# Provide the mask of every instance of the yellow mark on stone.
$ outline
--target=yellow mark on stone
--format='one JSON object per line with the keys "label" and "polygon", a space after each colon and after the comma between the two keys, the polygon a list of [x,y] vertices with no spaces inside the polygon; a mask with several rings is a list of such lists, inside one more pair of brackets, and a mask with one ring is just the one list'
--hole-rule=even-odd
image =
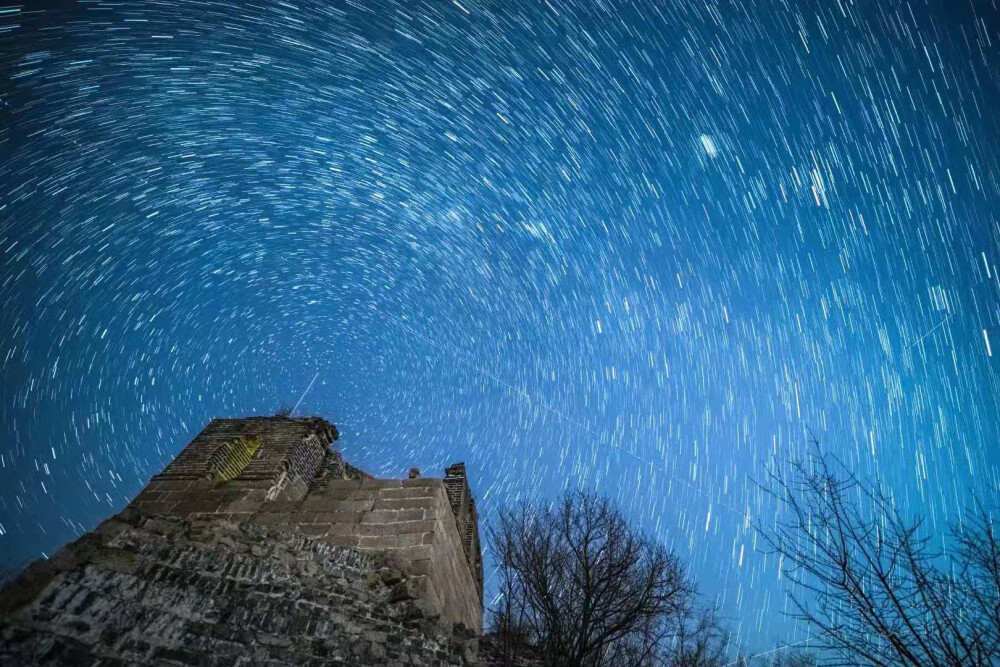
{"label": "yellow mark on stone", "polygon": [[240,474],[250,463],[254,455],[262,445],[262,441],[258,438],[250,438],[241,436],[221,446],[212,457],[213,479],[217,482],[232,480]]}

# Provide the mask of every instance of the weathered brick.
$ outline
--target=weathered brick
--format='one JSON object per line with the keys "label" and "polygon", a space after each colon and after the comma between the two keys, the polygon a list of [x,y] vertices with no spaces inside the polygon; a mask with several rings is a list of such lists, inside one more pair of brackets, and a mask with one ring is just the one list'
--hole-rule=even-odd
{"label": "weathered brick", "polygon": [[330,535],[340,536],[349,535],[357,535],[359,524],[336,523],[331,525],[330,523],[327,534]]}
{"label": "weathered brick", "polygon": [[138,510],[144,514],[151,515],[170,513],[178,504],[177,502],[151,502],[135,501],[129,506]]}
{"label": "weathered brick", "polygon": [[370,488],[381,489],[402,486],[402,480],[384,479],[366,479],[361,481],[361,488]]}
{"label": "weathered brick", "polygon": [[333,511],[335,512],[328,512],[331,523],[345,523],[356,524],[361,523],[366,513],[363,511]]}
{"label": "weathered brick", "polygon": [[358,545],[358,549],[372,549],[383,550],[392,549],[396,547],[398,543],[398,537],[394,535],[383,535],[381,536],[361,536]]}
{"label": "weathered brick", "polygon": [[401,486],[405,488],[414,487],[442,487],[442,480],[429,477],[420,477],[422,478],[407,479],[401,480]]}
{"label": "weathered brick", "polygon": [[209,498],[207,499],[198,499],[178,502],[172,511],[177,514],[206,513],[212,513],[217,511],[222,504],[214,499]]}
{"label": "weathered brick", "polygon": [[333,480],[328,482],[325,488],[326,489],[325,494],[340,490],[353,491],[361,488],[362,483],[361,480]]}
{"label": "weathered brick", "polygon": [[436,495],[433,488],[424,486],[418,487],[396,487],[381,489],[378,492],[378,498],[383,500],[398,499],[423,498],[435,497]]}
{"label": "weathered brick", "polygon": [[353,532],[359,535],[364,536],[398,535],[398,531],[394,529],[394,524],[376,523],[362,523],[355,526]]}
{"label": "weathered brick", "polygon": [[399,535],[398,544],[399,547],[404,547],[415,546],[425,544],[431,544],[433,540],[433,533],[408,533]]}
{"label": "weathered brick", "polygon": [[246,502],[265,502],[268,488],[248,488],[245,493],[243,500]]}
{"label": "weathered brick", "polygon": [[296,501],[282,500],[276,500],[267,502],[265,511],[274,513],[279,512],[287,512],[289,513],[297,511],[300,507],[300,503]]}
{"label": "weathered brick", "polygon": [[410,561],[426,560],[432,558],[433,552],[432,546],[428,545],[419,545],[400,547],[398,545],[395,547],[383,547],[386,548],[392,548],[393,552]]}
{"label": "weathered brick", "polygon": [[411,521],[401,522],[403,532],[410,533],[422,533],[435,531],[437,527],[437,522],[430,520],[423,520],[419,521]]}
{"label": "weathered brick", "polygon": [[348,535],[334,535],[328,533],[324,540],[327,543],[338,546],[353,547],[358,547],[360,540],[360,536],[352,534]]}
{"label": "weathered brick", "polygon": [[294,525],[293,515],[288,513],[276,513],[263,511],[252,514],[251,522],[267,526],[289,526]]}
{"label": "weathered brick", "polygon": [[420,509],[404,510],[391,510],[377,509],[364,513],[362,523],[387,523],[406,522],[420,520],[424,519],[425,510]]}
{"label": "weathered brick", "polygon": [[262,502],[242,501],[235,501],[237,502],[222,503],[217,510],[219,513],[251,513],[260,510],[262,506]]}
{"label": "weathered brick", "polygon": [[398,499],[377,499],[374,505],[374,509],[379,510],[402,510],[425,509],[431,509],[436,507],[438,503],[438,499],[433,497],[426,497],[424,498]]}
{"label": "weathered brick", "polygon": [[368,511],[372,509],[373,503],[378,501],[366,500],[336,500],[331,502],[326,506],[328,511],[341,512],[364,511]]}
{"label": "weathered brick", "polygon": [[408,569],[414,574],[427,575],[430,573],[433,561],[428,558],[426,559],[416,559],[411,562]]}
{"label": "weathered brick", "polygon": [[300,501],[299,510],[304,511],[329,511],[332,504],[331,499],[325,495],[311,495]]}
{"label": "weathered brick", "polygon": [[376,524],[387,523],[395,521],[397,513],[396,511],[388,510],[373,510],[362,513],[363,515],[361,523],[368,524]]}

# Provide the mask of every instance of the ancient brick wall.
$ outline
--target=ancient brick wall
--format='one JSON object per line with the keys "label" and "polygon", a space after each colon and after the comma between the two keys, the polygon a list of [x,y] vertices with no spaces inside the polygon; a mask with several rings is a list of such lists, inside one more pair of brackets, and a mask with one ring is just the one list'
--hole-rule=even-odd
{"label": "ancient brick wall", "polygon": [[475,658],[475,634],[427,612],[420,601],[420,588],[402,567],[384,554],[365,554],[321,540],[264,526],[201,518],[149,517],[128,509],[47,561],[36,563],[0,595],[0,666],[165,664],[182,665],[334,665],[339,667],[378,665],[467,665]]}
{"label": "ancient brick wall", "polygon": [[[60,625],[78,623],[75,614],[59,606],[65,595],[54,589],[65,586],[86,598],[101,594],[102,587],[126,585],[118,578],[93,580],[92,562],[113,570],[123,566],[137,590],[159,586],[161,576],[174,577],[170,595],[203,606],[239,587],[204,588],[203,575],[241,582],[246,572],[272,572],[252,585],[269,585],[274,576],[286,582],[280,566],[254,561],[271,553],[238,545],[248,535],[274,535],[276,531],[318,554],[338,553],[356,563],[390,562],[404,582],[404,592],[414,618],[433,619],[448,637],[482,632],[482,565],[475,505],[461,463],[449,468],[444,479],[377,480],[349,465],[328,445],[337,438],[336,428],[320,418],[250,418],[213,421],[137,496],[117,521],[132,526],[120,533],[148,537],[157,531],[149,526],[184,524],[183,534],[213,531],[215,525],[237,533],[219,540],[236,543],[240,556],[221,558],[198,546],[172,556],[160,553],[150,562],[139,537],[125,544],[117,533],[112,543],[100,542],[97,559],[80,559],[79,553],[90,553],[104,534],[85,536],[52,560],[75,564],[59,570],[58,581],[47,583],[43,597],[21,599],[32,587],[28,576],[0,595],[0,604],[29,610],[18,612],[18,628],[42,627],[70,647],[93,646]],[[178,571],[190,571],[196,591],[186,590],[181,576],[160,568],[165,562]],[[267,628],[266,615],[241,620],[242,627]],[[25,636],[0,638],[0,644],[27,647]],[[305,590],[315,583],[313,566],[304,564],[308,577],[299,586]],[[124,651],[123,645],[113,643],[101,651]],[[116,589],[106,595],[132,595],[127,589]],[[96,628],[97,618],[84,622]]]}

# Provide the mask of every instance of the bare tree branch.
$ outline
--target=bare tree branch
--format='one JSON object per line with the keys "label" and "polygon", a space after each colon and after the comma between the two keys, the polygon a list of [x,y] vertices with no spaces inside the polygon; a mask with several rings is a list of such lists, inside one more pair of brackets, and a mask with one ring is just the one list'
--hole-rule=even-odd
{"label": "bare tree branch", "polygon": [[952,527],[951,540],[956,547],[947,555],[932,550],[921,520],[904,517],[891,496],[881,486],[862,483],[831,457],[817,453],[804,461],[793,462],[790,476],[772,472],[762,489],[778,500],[787,519],[756,527],[768,551],[778,555],[791,585],[790,593],[795,615],[819,632],[816,646],[827,651],[821,658],[821,664],[933,667],[1000,665],[1000,542],[989,512],[977,502],[966,525]]}

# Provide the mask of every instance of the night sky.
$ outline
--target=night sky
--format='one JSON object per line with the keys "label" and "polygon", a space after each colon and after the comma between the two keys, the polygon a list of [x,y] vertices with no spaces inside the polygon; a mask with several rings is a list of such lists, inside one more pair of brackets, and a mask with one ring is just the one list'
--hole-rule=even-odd
{"label": "night sky", "polygon": [[8,570],[49,553],[119,510],[213,417],[271,414],[284,404],[338,423],[347,460],[376,475],[401,476],[413,465],[434,476],[451,462],[465,460],[484,520],[501,504],[581,486],[612,496],[635,521],[685,557],[707,601],[718,605],[742,644],[761,649],[806,637],[789,619],[776,561],[758,552],[751,521],[772,521],[775,509],[754,485],[768,463],[808,452],[810,432],[853,471],[888,484],[903,511],[924,514],[932,531],[960,521],[970,493],[995,498],[1000,463],[1000,6],[988,0],[674,0],[190,1],[64,2],[54,9],[0,2],[0,567]]}

